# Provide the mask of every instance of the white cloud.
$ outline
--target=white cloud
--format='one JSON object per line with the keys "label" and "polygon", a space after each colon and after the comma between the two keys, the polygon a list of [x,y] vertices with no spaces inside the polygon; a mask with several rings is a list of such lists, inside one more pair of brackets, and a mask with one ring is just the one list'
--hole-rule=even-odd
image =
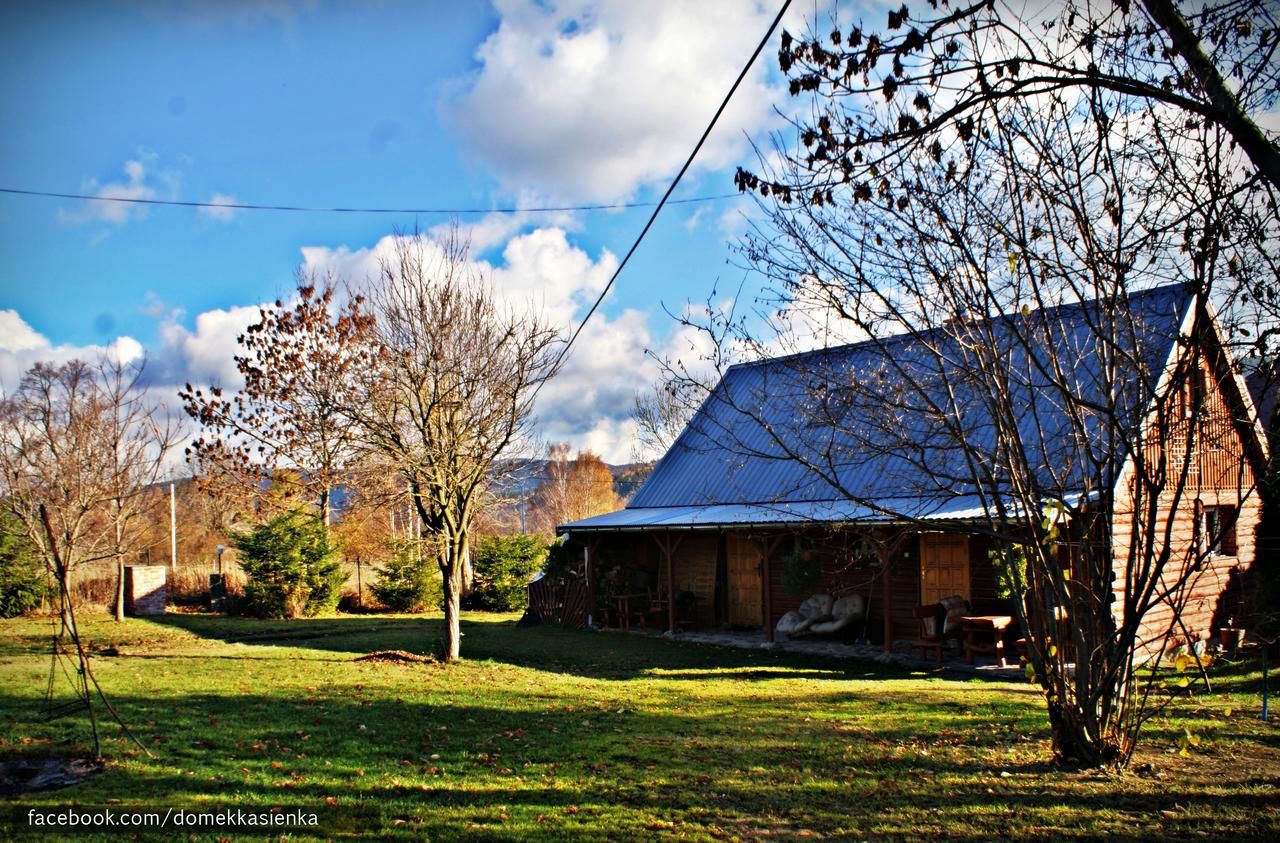
{"label": "white cloud", "polygon": [[[639,186],[668,179],[686,158],[769,23],[774,11],[760,4],[732,0],[692,3],[676,0],[637,3],[632,0],[498,0],[499,28],[476,50],[481,69],[443,106],[444,116],[476,160],[493,170],[508,189],[529,190],[580,201],[613,201],[630,196]],[[711,171],[737,162],[748,148],[744,136],[776,124],[772,108],[782,91],[766,82],[770,52],[766,50],[741,86],[694,166]]]}
{"label": "white cloud", "polygon": [[121,336],[105,346],[95,344],[85,345],[63,344],[55,346],[50,340],[30,326],[16,310],[0,310],[0,390],[9,395],[17,388],[23,375],[37,363],[41,362],[56,365],[79,359],[92,364],[103,358],[118,360],[126,364],[140,360],[146,352],[140,342],[129,336]]}
{"label": "white cloud", "polygon": [[126,180],[101,184],[95,179],[88,179],[82,183],[81,192],[101,199],[87,201],[74,210],[59,209],[58,214],[59,221],[71,224],[81,224],[93,222],[103,222],[115,225],[122,225],[132,219],[144,217],[148,209],[146,205],[128,201],[109,201],[114,200],[148,200],[157,198],[157,190],[153,185],[147,183],[148,167],[156,161],[154,153],[140,152],[138,158],[126,161],[122,168]]}
{"label": "white cloud", "polygon": [[570,244],[565,232],[558,228],[543,228],[512,239],[503,251],[504,265],[493,270],[494,285],[511,302],[526,302],[553,322],[563,324],[569,321],[579,307],[594,300],[617,268],[617,258],[607,250],[603,250],[597,260],[593,260],[585,251]]}
{"label": "white cloud", "polygon": [[[554,324],[567,324],[577,309],[595,299],[617,267],[617,258],[605,249],[594,259],[582,249],[571,244],[565,231],[559,227],[541,228],[509,238],[497,264],[475,259],[477,238],[473,229],[464,226],[461,234],[472,237],[473,267],[492,280],[495,290],[512,305],[526,307]],[[303,247],[303,275],[334,276],[357,284],[378,275],[381,260],[394,256],[398,235],[387,235],[372,247],[353,250],[347,247]],[[440,236],[447,234],[447,225],[430,230],[429,235]],[[494,231],[487,228],[480,233],[481,242],[488,242]]]}
{"label": "white cloud", "polygon": [[0,311],[0,353],[17,353],[35,351],[49,347],[49,341],[25,322],[15,309]]}
{"label": "white cloud", "polygon": [[229,194],[215,193],[207,200],[210,206],[200,207],[197,211],[202,215],[218,221],[224,222],[232,220],[238,213],[238,209],[228,206],[238,204],[236,197]]}
{"label": "white cloud", "polygon": [[160,335],[163,346],[154,379],[159,383],[178,384],[189,382],[195,385],[212,385],[235,390],[244,384],[233,358],[239,348],[237,339],[246,328],[260,319],[260,310],[257,304],[205,311],[196,316],[193,331],[175,320],[168,321],[160,326]]}

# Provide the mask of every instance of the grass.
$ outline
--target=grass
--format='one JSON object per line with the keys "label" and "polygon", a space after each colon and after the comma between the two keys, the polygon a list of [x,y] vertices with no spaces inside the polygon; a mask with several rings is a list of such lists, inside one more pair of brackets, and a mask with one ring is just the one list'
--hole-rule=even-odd
{"label": "grass", "polygon": [[[156,620],[89,618],[82,625],[95,647],[115,646],[120,655],[94,658],[94,671],[123,717],[155,754],[150,759],[107,725],[107,771],[71,789],[18,796],[0,818],[0,838],[23,832],[29,806],[292,806],[320,812],[329,838],[372,833],[393,839],[692,840],[827,838],[845,839],[1175,837],[1221,839],[1280,838],[1280,729],[1258,720],[1257,672],[1245,664],[1216,671],[1214,694],[1193,690],[1149,724],[1137,763],[1145,773],[1116,776],[1052,769],[1042,699],[1028,686],[760,651],[701,647],[635,636],[516,627],[512,616],[466,616],[462,661],[451,665],[355,662],[355,656],[387,648],[429,653],[437,637],[439,619],[395,616],[264,622],[172,614]],[[47,620],[0,621],[0,755],[86,754],[89,725],[82,714],[47,722],[41,716],[49,670]],[[1185,758],[1175,748],[1187,728],[1200,744]]]}

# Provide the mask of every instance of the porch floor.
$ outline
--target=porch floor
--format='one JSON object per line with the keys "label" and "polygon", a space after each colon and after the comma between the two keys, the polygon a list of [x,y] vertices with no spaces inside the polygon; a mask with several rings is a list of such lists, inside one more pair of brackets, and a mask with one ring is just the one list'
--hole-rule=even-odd
{"label": "porch floor", "polygon": [[[780,634],[774,642],[767,642],[764,631],[721,631],[688,631],[675,634],[674,640],[697,644],[755,649],[772,649],[825,657],[892,663],[914,668],[935,669],[1001,679],[1021,679],[1024,674],[1014,659],[1004,668],[998,667],[993,657],[978,657],[973,664],[968,664],[961,653],[948,653],[942,662],[920,658],[908,641],[897,642],[892,652],[886,652],[881,645],[851,643],[810,638],[790,639]],[[659,631],[621,630],[608,630],[628,634],[671,637],[669,633]]]}

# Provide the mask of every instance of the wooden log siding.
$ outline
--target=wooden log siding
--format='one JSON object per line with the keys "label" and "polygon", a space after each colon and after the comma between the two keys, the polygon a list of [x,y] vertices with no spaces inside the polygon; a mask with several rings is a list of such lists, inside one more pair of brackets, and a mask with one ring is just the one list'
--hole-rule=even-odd
{"label": "wooden log siding", "polygon": [[[1221,381],[1228,374],[1221,366],[1204,365],[1196,390],[1202,390],[1203,412],[1184,490],[1175,508],[1173,492],[1164,492],[1157,507],[1157,524],[1171,522],[1169,546],[1173,560],[1165,574],[1165,582],[1175,582],[1196,559],[1200,537],[1197,501],[1203,506],[1237,507],[1235,554],[1216,554],[1203,560],[1201,571],[1194,573],[1189,594],[1180,618],[1186,633],[1174,623],[1173,638],[1197,640],[1209,637],[1232,616],[1237,615],[1246,602],[1240,586],[1254,562],[1256,530],[1261,516],[1261,503],[1255,488],[1256,478],[1245,445],[1244,432]],[[1118,617],[1123,610],[1126,559],[1130,546],[1129,526],[1134,515],[1135,468],[1129,463],[1119,479],[1112,513],[1114,529],[1112,548],[1116,572],[1114,607]],[[1169,427],[1168,484],[1176,487],[1185,457],[1188,428],[1175,401],[1174,421]],[[1174,606],[1161,604],[1150,611],[1143,619],[1141,634],[1153,650],[1174,620]],[[1162,444],[1158,435],[1151,435],[1145,449],[1149,467],[1159,465]],[[1150,419],[1150,429],[1155,431],[1156,419]]]}
{"label": "wooden log siding", "polygon": [[697,620],[700,629],[708,629],[715,625],[715,593],[719,538],[717,533],[709,531],[687,534],[675,555],[675,587],[677,592],[688,591],[697,597]]}
{"label": "wooden log siding", "polygon": [[[1195,503],[1197,497],[1207,506],[1222,505],[1239,506],[1236,523],[1237,550],[1235,555],[1216,554],[1202,559],[1201,569],[1191,575],[1188,598],[1180,616],[1186,632],[1174,625],[1174,638],[1198,640],[1209,637],[1232,616],[1239,616],[1245,597],[1239,593],[1239,581],[1245,578],[1255,559],[1254,537],[1261,515],[1261,506],[1256,492],[1240,505],[1235,489],[1221,493],[1202,489],[1187,493],[1174,512],[1171,494],[1162,497],[1157,516],[1159,524],[1172,519],[1169,541],[1171,560],[1163,580],[1170,585],[1186,572],[1188,564],[1195,564],[1200,540]],[[1168,629],[1174,618],[1174,606],[1161,603],[1144,616],[1141,637],[1153,642]],[[1113,541],[1114,558],[1116,563],[1115,605],[1118,614],[1124,609],[1124,565],[1129,546],[1129,535],[1121,529]],[[1127,524],[1132,515],[1131,509],[1118,506],[1114,516],[1116,524]]]}

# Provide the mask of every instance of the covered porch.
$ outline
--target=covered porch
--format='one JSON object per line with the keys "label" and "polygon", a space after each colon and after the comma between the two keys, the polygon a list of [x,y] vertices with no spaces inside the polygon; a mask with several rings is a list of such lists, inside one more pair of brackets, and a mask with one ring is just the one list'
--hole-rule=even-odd
{"label": "covered porch", "polygon": [[[948,597],[962,597],[968,614],[1012,618],[1012,603],[997,597],[989,553],[992,544],[971,529],[976,513],[962,504],[933,510],[928,522],[893,523],[837,502],[802,504],[633,508],[562,526],[561,531],[582,550],[591,624],[602,627],[698,636],[731,636],[736,640],[824,647],[830,645],[894,654],[917,645],[923,631],[918,609]],[[788,636],[778,631],[779,621],[816,595],[860,605],[861,615],[830,636]],[[994,632],[1013,655],[1016,622]]]}

